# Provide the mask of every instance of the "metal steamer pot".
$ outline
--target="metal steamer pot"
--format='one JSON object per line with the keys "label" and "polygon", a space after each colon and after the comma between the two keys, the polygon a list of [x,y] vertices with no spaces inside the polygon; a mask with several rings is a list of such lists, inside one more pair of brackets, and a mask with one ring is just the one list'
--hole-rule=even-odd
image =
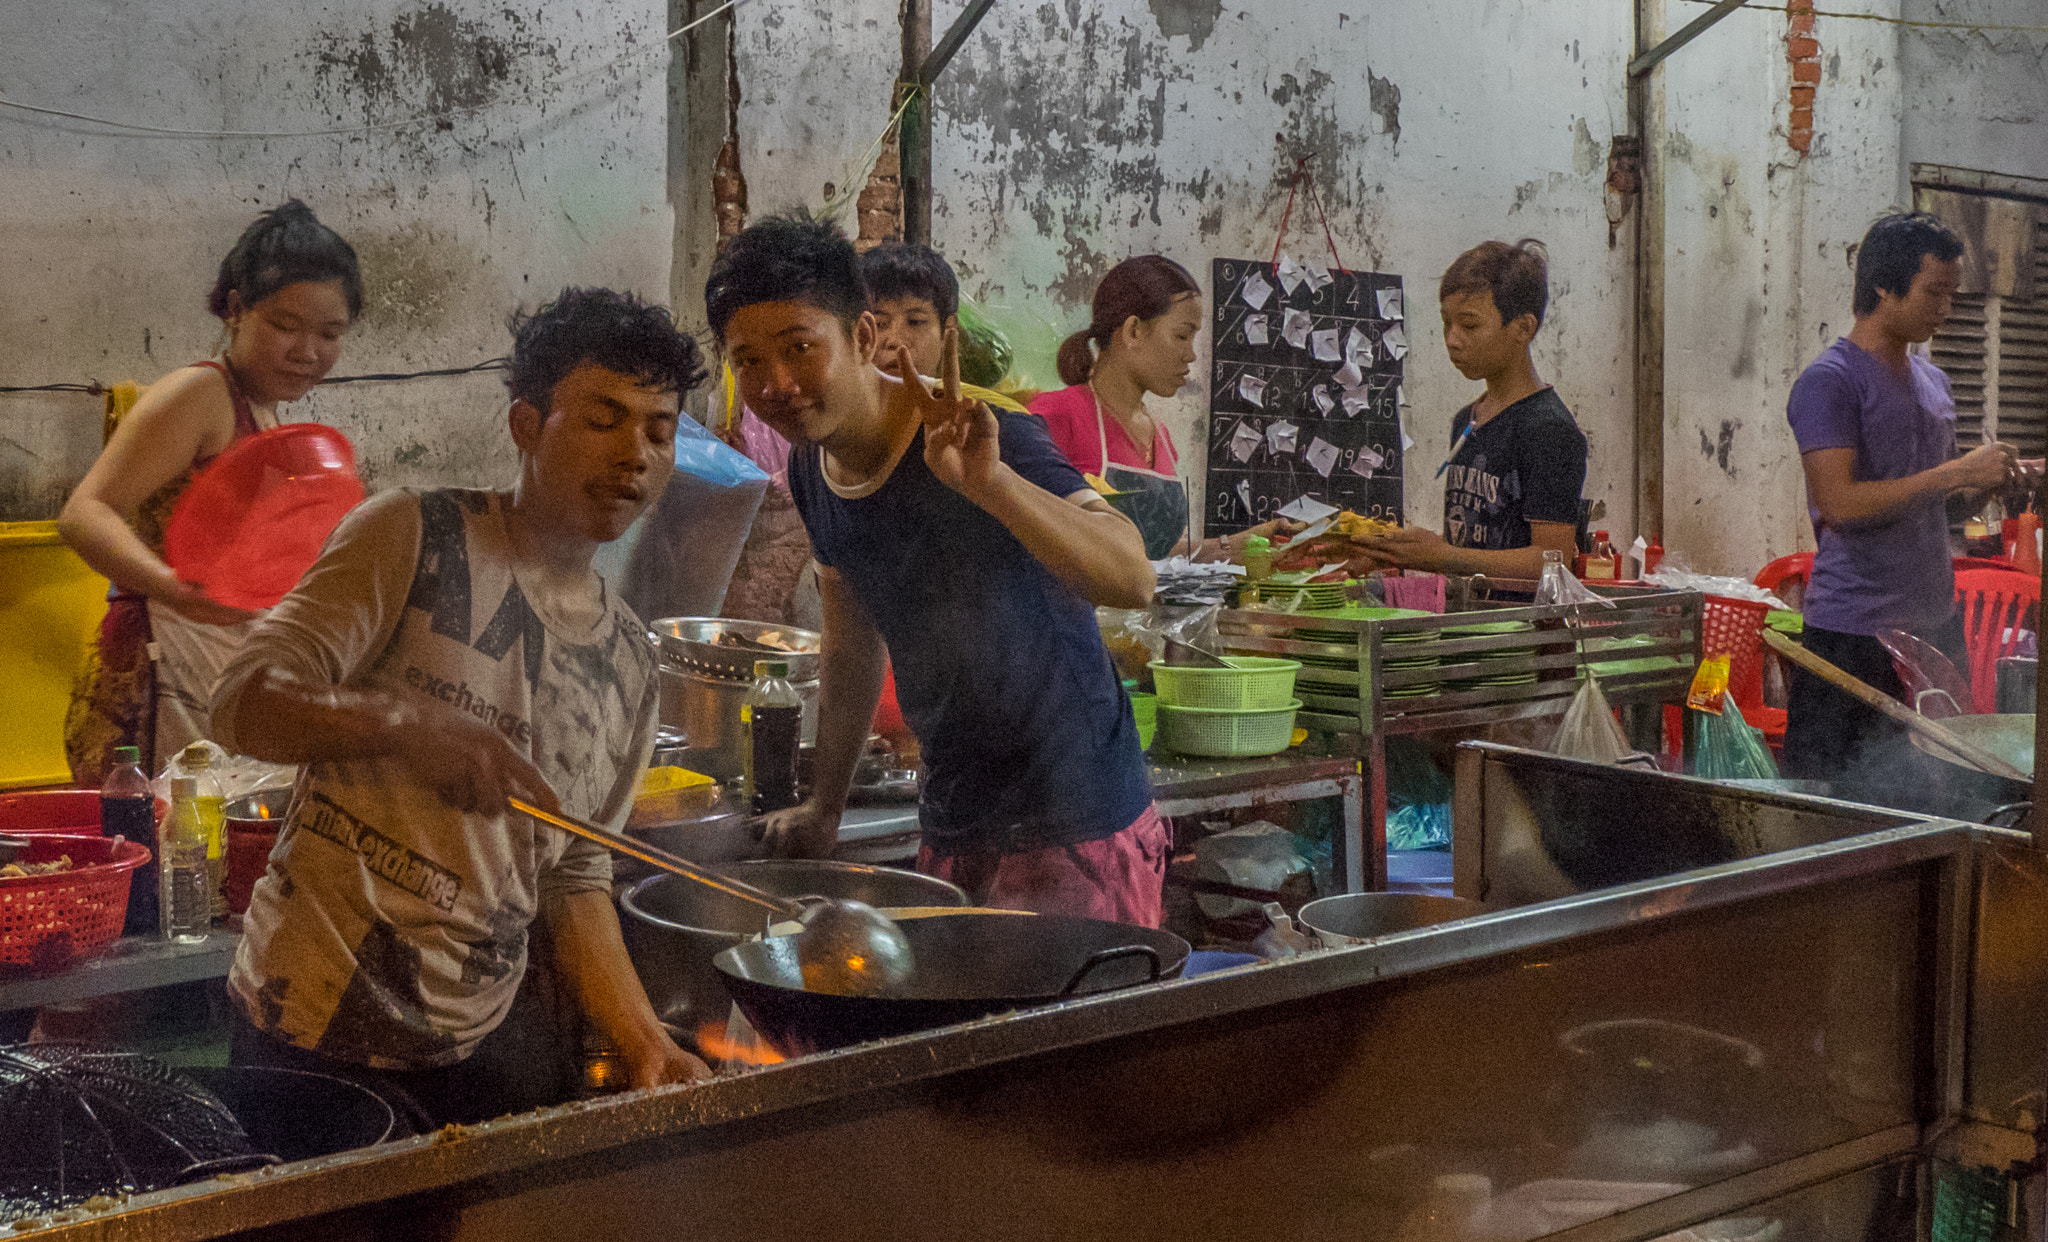
{"label": "metal steamer pot", "polygon": [[[822,638],[816,632],[760,622],[719,618],[668,618],[651,623],[650,636],[660,651],[661,701],[661,724],[686,735],[691,767],[721,781],[741,776],[745,757],[739,710],[753,681],[753,663],[759,659],[785,659],[790,664],[790,680],[804,704],[802,742],[811,743],[815,736]],[[752,644],[771,632],[799,649],[787,654]],[[736,646],[730,639],[750,640]]]}
{"label": "metal steamer pot", "polygon": [[1180,976],[1190,950],[1188,942],[1170,933],[1132,925],[1075,917],[999,912],[971,912],[905,920],[900,924],[916,963],[908,993],[889,997],[851,996],[805,991],[792,937],[779,937],[736,945],[717,954],[713,962],[731,997],[759,1034],[781,1054],[796,1056],[947,1026],[1013,1010],[1078,998]]}
{"label": "metal steamer pot", "polygon": [[[632,885],[619,899],[627,917],[621,921],[629,955],[660,1019],[692,1036],[710,1024],[723,1033],[732,1001],[712,964],[715,955],[767,930],[760,907],[680,877],[661,872]],[[861,901],[881,909],[965,907],[969,898],[960,888],[937,878],[901,870],[827,861],[797,860],[758,860],[719,865],[730,876],[777,896],[814,896]]]}

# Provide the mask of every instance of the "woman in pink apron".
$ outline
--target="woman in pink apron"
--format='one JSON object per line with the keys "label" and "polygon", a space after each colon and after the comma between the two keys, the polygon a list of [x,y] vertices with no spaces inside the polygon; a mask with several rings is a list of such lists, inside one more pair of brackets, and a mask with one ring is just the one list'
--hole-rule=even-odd
{"label": "woman in pink apron", "polygon": [[[1093,295],[1090,325],[1064,341],[1056,359],[1060,378],[1070,387],[1040,395],[1028,409],[1045,419],[1053,440],[1076,468],[1103,480],[1113,492],[1108,502],[1131,519],[1144,537],[1147,555],[1155,560],[1190,552],[1189,494],[1178,473],[1177,453],[1168,430],[1144,405],[1147,395],[1168,399],[1186,385],[1197,356],[1193,341],[1205,322],[1198,283],[1184,267],[1160,254],[1125,259],[1104,277]],[[1207,558],[1238,556],[1248,535],[1271,533],[1270,523],[1225,539],[1205,541],[1199,552]]]}
{"label": "woman in pink apron", "polygon": [[88,565],[111,580],[113,590],[95,651],[75,688],[65,730],[67,758],[78,786],[100,785],[116,746],[137,745],[156,770],[188,742],[205,737],[212,685],[258,615],[219,603],[179,577],[163,558],[163,532],[179,498],[198,472],[239,439],[278,425],[278,404],[303,398],[339,361],[342,337],[362,309],[362,287],[355,251],[294,199],[252,222],[223,261],[208,307],[227,327],[228,343],[221,355],[174,371],[155,383],[111,430],[105,448],[62,510],[60,532]]}

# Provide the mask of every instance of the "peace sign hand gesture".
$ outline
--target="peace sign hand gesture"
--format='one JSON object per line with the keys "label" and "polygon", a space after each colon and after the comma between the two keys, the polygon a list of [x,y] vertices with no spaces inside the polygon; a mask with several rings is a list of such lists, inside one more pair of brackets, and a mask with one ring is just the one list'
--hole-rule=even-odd
{"label": "peace sign hand gesture", "polygon": [[970,498],[983,494],[998,483],[1003,467],[1000,457],[999,422],[985,404],[960,396],[958,331],[950,327],[944,333],[942,351],[942,393],[932,394],[918,375],[906,347],[896,347],[896,375],[906,383],[906,397],[923,422],[925,434],[925,459],[928,467],[943,483]]}

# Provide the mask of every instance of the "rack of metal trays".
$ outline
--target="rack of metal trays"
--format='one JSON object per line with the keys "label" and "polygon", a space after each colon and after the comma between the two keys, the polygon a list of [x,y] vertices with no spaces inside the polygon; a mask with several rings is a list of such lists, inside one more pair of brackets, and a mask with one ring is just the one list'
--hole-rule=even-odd
{"label": "rack of metal trays", "polygon": [[1590,668],[1613,704],[1682,702],[1699,658],[1702,598],[1698,593],[1627,587],[1593,588],[1615,607],[1495,605],[1444,615],[1352,604],[1340,608],[1297,612],[1251,609],[1225,610],[1219,620],[1220,643],[1231,653],[1282,656],[1303,662],[1296,686],[1298,727],[1338,736],[1335,744],[1355,746],[1368,770],[1370,800],[1362,840],[1345,842],[1345,857],[1360,859],[1360,870],[1345,887],[1385,888],[1385,740],[1388,736],[1476,731],[1497,723],[1562,714]]}

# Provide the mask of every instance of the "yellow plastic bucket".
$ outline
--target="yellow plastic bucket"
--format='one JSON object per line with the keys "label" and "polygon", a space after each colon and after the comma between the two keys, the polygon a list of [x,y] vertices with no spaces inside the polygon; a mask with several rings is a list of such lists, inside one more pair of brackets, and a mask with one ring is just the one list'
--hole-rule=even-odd
{"label": "yellow plastic bucket", "polygon": [[0,669],[6,669],[9,689],[5,711],[0,711],[0,789],[70,784],[70,774],[63,751],[63,724],[72,689],[106,610],[107,580],[92,571],[59,537],[54,521],[0,523]]}

